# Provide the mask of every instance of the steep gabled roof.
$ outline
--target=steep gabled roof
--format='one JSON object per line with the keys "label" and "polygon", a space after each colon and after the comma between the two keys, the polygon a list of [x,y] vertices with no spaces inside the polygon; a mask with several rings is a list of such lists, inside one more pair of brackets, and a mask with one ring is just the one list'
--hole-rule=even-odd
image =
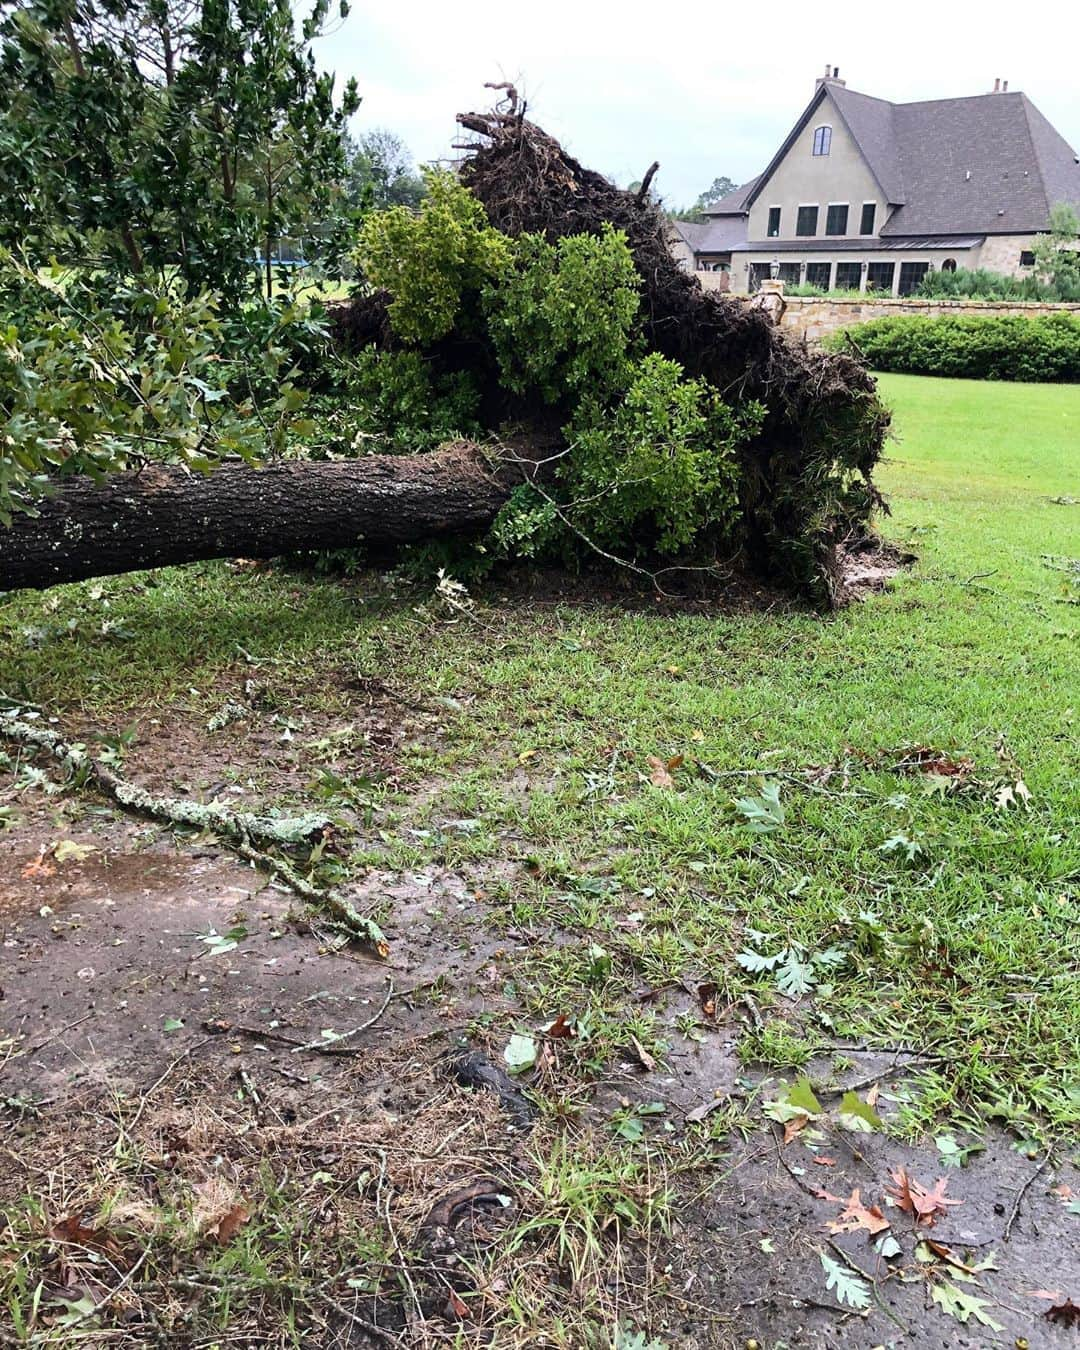
{"label": "steep gabled roof", "polygon": [[881,235],[1028,233],[1046,230],[1051,206],[1062,200],[1080,206],[1080,165],[1072,148],[1023,93],[1005,93],[897,104],[858,93],[832,80],[820,83],[815,94],[764,173],[740,190],[747,211],[798,137],[829,96],[889,204],[895,207]]}

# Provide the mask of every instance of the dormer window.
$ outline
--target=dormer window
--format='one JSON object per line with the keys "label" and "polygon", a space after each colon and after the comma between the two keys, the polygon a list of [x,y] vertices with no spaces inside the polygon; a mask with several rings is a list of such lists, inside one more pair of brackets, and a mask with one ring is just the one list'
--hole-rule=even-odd
{"label": "dormer window", "polygon": [[828,124],[815,128],[813,140],[813,156],[829,156],[831,148],[832,128]]}

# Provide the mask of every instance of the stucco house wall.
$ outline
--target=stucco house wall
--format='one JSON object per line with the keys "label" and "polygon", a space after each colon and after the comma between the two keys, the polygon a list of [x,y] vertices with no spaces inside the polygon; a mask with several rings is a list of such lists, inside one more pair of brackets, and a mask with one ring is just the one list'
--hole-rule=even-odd
{"label": "stucco house wall", "polygon": [[[799,205],[817,205],[819,209],[817,237],[824,237],[829,204],[847,204],[849,208],[846,237],[857,239],[863,203],[875,202],[875,236],[885,222],[887,210],[882,193],[857,146],[845,127],[831,96],[827,96],[811,121],[799,135],[752,205],[749,213],[747,238],[752,243],[768,239],[768,216],[771,207],[781,206],[780,240],[795,240]],[[824,124],[832,128],[830,154],[814,156],[812,152],[815,130]]]}

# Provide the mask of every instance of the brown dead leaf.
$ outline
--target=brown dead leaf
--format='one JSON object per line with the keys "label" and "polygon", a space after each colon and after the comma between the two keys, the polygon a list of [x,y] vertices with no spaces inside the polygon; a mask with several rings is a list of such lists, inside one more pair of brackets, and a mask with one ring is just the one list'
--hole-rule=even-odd
{"label": "brown dead leaf", "polygon": [[566,1014],[560,1013],[546,1029],[544,1033],[547,1037],[554,1039],[567,1038],[574,1038],[575,1032]]}
{"label": "brown dead leaf", "polygon": [[947,1207],[962,1204],[961,1200],[946,1197],[944,1193],[949,1179],[940,1177],[932,1188],[928,1189],[916,1180],[909,1178],[903,1168],[890,1172],[895,1185],[886,1189],[896,1200],[900,1209],[914,1217],[916,1222],[932,1226],[938,1216],[947,1213]]}
{"label": "brown dead leaf", "polygon": [[872,1108],[875,1108],[880,1096],[880,1084],[876,1083],[871,1086],[866,1095],[866,1104]]}
{"label": "brown dead leaf", "polygon": [[1075,1328],[1080,1326],[1080,1305],[1076,1304],[1071,1298],[1067,1298],[1064,1302],[1049,1309],[1044,1313],[1044,1317],[1048,1320]]}
{"label": "brown dead leaf", "polygon": [[664,761],[650,754],[646,759],[650,769],[650,783],[657,787],[665,789],[674,789],[675,782],[667,765]]}
{"label": "brown dead leaf", "polygon": [[630,1039],[633,1051],[636,1058],[642,1067],[648,1072],[656,1071],[657,1066],[657,1059],[643,1047],[638,1039],[632,1035]]}
{"label": "brown dead leaf", "polygon": [[96,1229],[84,1224],[80,1214],[72,1214],[63,1220],[50,1226],[49,1235],[54,1241],[71,1244],[104,1254],[115,1260],[123,1257],[122,1249],[114,1237],[103,1229]]}
{"label": "brown dead leaf", "polygon": [[864,1206],[861,1201],[860,1188],[855,1188],[846,1204],[845,1208],[837,1220],[828,1223],[829,1230],[834,1233],[850,1233],[863,1229],[873,1236],[889,1228],[890,1224],[878,1206]]}
{"label": "brown dead leaf", "polygon": [[825,1189],[818,1189],[813,1193],[819,1198],[837,1204],[846,1204],[844,1198],[833,1194]]}
{"label": "brown dead leaf", "polygon": [[697,996],[703,1013],[710,1018],[715,1016],[716,1008],[717,985],[713,982],[705,982],[697,985]]}
{"label": "brown dead leaf", "polygon": [[55,875],[56,869],[55,865],[45,860],[45,853],[43,849],[37,857],[23,867],[20,875],[25,879],[32,879],[36,877],[42,877],[46,878]]}
{"label": "brown dead leaf", "polygon": [[1027,1296],[1052,1302],[1056,1302],[1064,1297],[1063,1291],[1058,1290],[1050,1291],[1052,1290],[1038,1289],[1040,1290],[1025,1291]]}
{"label": "brown dead leaf", "polygon": [[246,1206],[241,1203],[235,1205],[227,1211],[217,1223],[215,1234],[217,1242],[223,1246],[228,1244],[251,1218],[251,1213]]}
{"label": "brown dead leaf", "polygon": [[471,1312],[467,1304],[458,1295],[451,1287],[448,1291],[450,1305],[455,1315],[460,1318],[464,1319],[472,1316]]}
{"label": "brown dead leaf", "polygon": [[1069,1202],[1073,1197],[1074,1193],[1071,1187],[1066,1184],[1060,1184],[1057,1186],[1050,1188],[1050,1193],[1056,1196],[1063,1202]]}
{"label": "brown dead leaf", "polygon": [[805,1128],[809,1121],[808,1115],[800,1115],[792,1118],[785,1123],[783,1141],[784,1145],[790,1143]]}
{"label": "brown dead leaf", "polygon": [[836,1165],[836,1159],[826,1155],[819,1155],[812,1158],[813,1164],[824,1167],[832,1167]]}

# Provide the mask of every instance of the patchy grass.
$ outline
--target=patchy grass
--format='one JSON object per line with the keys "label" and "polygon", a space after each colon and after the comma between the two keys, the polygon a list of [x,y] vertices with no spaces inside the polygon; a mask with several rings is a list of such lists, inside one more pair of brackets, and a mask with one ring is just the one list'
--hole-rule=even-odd
{"label": "patchy grass", "polygon": [[[647,1244],[665,1227],[670,1183],[643,1155],[624,1154],[629,1135],[664,1138],[656,1121],[617,1098],[602,1106],[601,1135],[553,1128],[581,1107],[617,1052],[669,1054],[745,1008],[751,1017],[737,1050],[744,1068],[794,1073],[834,1053],[834,1074],[851,1068],[851,1046],[916,1049],[919,1073],[894,1121],[911,1136],[935,1121],[963,1130],[996,1115],[1027,1140],[1067,1137],[1080,1119],[1079,1026],[1075,940],[1080,882],[1077,573],[1080,550],[1080,389],[884,377],[900,437],[882,477],[894,507],[883,531],[920,558],[886,593],[834,616],[792,608],[712,613],[521,590],[508,602],[497,583],[477,593],[471,614],[445,610],[393,578],[320,579],[283,570],[206,565],[10,598],[0,613],[0,689],[10,699],[37,703],[67,724],[155,738],[153,718],[186,718],[200,731],[242,674],[255,671],[285,732],[302,743],[337,695],[327,671],[380,682],[439,733],[400,737],[405,786],[371,795],[350,858],[315,861],[316,875],[439,862],[464,872],[501,861],[484,888],[493,926],[529,938],[503,988],[521,1011],[481,1013],[468,1030],[495,1045],[565,1014],[580,1034],[559,1044],[558,1076],[538,1082],[545,1127],[527,1171],[525,1208],[472,1273],[480,1287],[504,1291],[492,1319],[523,1345],[536,1318],[549,1319],[552,1344],[583,1345],[575,1316],[612,1323],[629,1304],[606,1301],[599,1270],[623,1226]],[[237,1327],[319,1302],[300,1278],[286,1215],[298,1196],[270,1181],[250,1241],[211,1255],[199,1330],[225,1318],[219,1300],[242,1300]],[[8,1266],[6,1297],[24,1312],[34,1288],[30,1258]],[[667,1024],[657,994],[680,981],[698,1003]],[[748,1128],[745,1104],[707,1120],[705,1138]],[[382,1270],[387,1236],[360,1217],[348,1240],[376,1242],[370,1263]],[[565,1305],[529,1272],[576,1271]],[[49,1242],[43,1219],[25,1214],[26,1242]],[[316,1250],[318,1268],[333,1275],[333,1245]],[[178,1207],[169,1233],[194,1232]],[[349,801],[351,788],[335,776],[328,790]],[[228,731],[205,752],[220,759]]]}

